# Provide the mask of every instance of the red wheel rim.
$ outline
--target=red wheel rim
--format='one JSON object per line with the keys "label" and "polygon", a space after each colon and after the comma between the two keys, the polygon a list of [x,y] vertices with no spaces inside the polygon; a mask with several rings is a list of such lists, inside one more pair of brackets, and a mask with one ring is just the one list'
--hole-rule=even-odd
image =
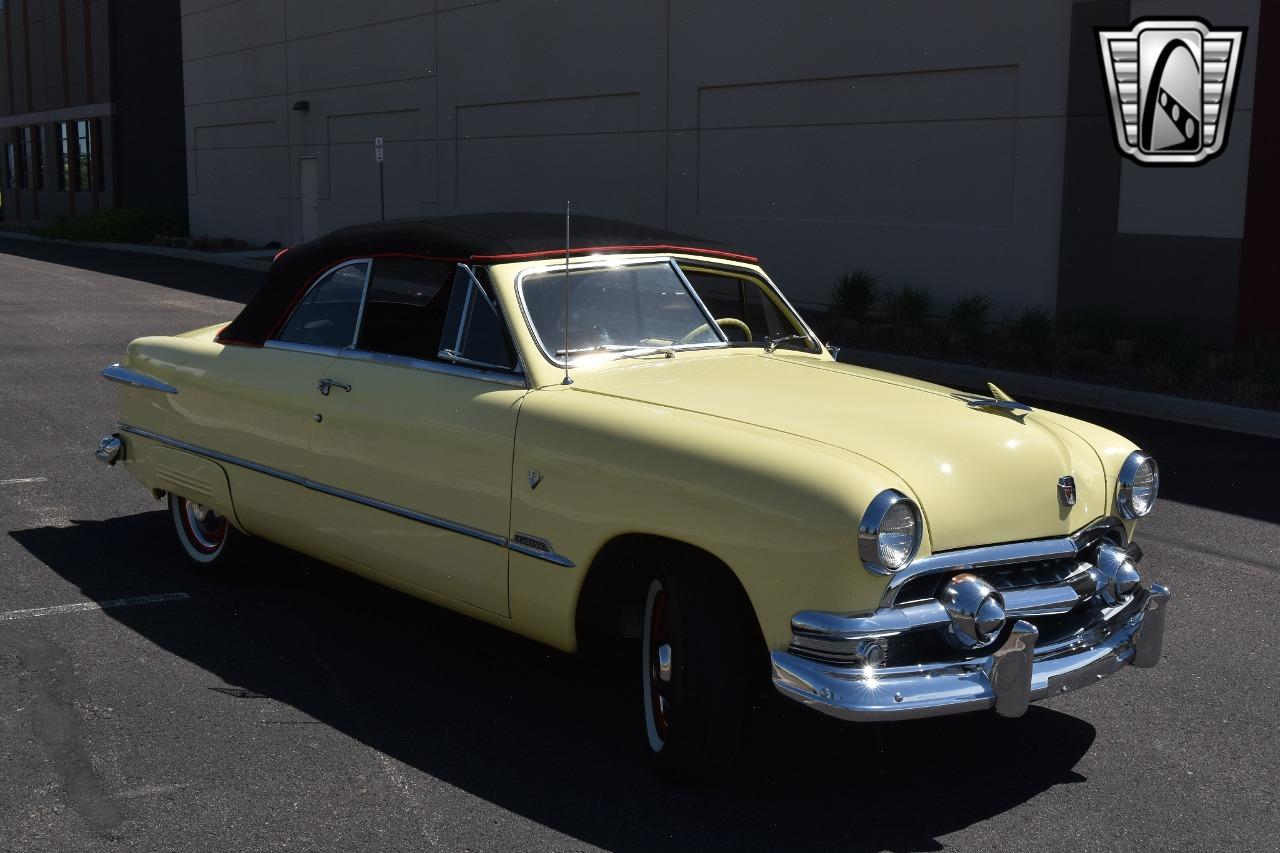
{"label": "red wheel rim", "polygon": [[[654,725],[659,738],[665,740],[669,729],[669,716],[671,705],[667,692],[669,687],[670,667],[670,647],[668,641],[667,607],[665,591],[659,588],[654,598],[651,609],[649,632],[649,649],[650,709]],[[667,679],[662,678],[664,665],[663,660],[665,654],[666,660]]]}
{"label": "red wheel rim", "polygon": [[204,554],[215,554],[222,546],[227,536],[227,519],[206,508],[179,497],[180,507],[179,514],[187,541],[194,549]]}

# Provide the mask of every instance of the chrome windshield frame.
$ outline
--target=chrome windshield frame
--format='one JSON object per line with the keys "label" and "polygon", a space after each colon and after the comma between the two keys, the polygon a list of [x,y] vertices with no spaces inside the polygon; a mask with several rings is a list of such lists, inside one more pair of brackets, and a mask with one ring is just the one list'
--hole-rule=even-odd
{"label": "chrome windshield frame", "polygon": [[[704,317],[708,327],[720,340],[708,343],[688,344],[675,343],[652,348],[656,350],[678,352],[683,351],[728,348],[730,343],[680,268],[675,258],[667,255],[614,259],[597,256],[584,260],[569,261],[568,268],[571,272],[594,269],[668,265],[672,269],[680,283]],[[516,277],[515,290],[521,314],[543,358],[559,370],[575,368],[571,354],[566,352],[563,359],[557,358],[553,349],[548,349],[528,311],[524,290],[525,279],[533,275],[563,275],[566,265],[561,262],[521,269]],[[615,352],[599,352],[600,356],[609,361],[650,348],[638,346]]]}

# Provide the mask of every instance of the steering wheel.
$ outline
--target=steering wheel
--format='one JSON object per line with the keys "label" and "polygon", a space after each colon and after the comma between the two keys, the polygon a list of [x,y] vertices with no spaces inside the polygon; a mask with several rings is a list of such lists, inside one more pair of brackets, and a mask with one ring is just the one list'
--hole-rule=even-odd
{"label": "steering wheel", "polygon": [[[751,330],[745,322],[736,318],[728,317],[730,318],[717,318],[715,321],[716,325],[721,327],[730,326],[737,328],[745,334],[748,342],[753,341],[753,335]],[[690,343],[710,328],[708,324],[703,324],[690,332],[680,339],[679,343],[684,344]]]}

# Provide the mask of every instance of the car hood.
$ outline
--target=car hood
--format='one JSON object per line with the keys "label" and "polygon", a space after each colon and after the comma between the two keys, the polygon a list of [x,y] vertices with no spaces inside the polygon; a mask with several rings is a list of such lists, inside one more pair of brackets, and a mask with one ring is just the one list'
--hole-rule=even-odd
{"label": "car hood", "polygon": [[[1093,447],[1058,421],[1035,412],[1019,417],[971,408],[950,389],[886,373],[797,354],[734,350],[627,359],[575,375],[572,388],[752,424],[783,434],[824,443],[862,456],[895,473],[920,502],[932,551],[1060,535],[1072,532],[1106,513],[1108,489],[1101,460]],[[1072,508],[1061,504],[1057,482],[1068,474],[1074,478],[1078,499]]]}

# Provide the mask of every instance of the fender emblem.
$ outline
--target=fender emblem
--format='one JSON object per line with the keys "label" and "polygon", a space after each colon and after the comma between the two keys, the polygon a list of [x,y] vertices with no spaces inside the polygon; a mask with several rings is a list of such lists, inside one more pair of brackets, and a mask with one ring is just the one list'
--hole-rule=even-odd
{"label": "fender emblem", "polygon": [[539,471],[530,470],[528,473],[529,484],[531,489],[536,489],[542,480],[543,476]]}
{"label": "fender emblem", "polygon": [[1064,506],[1069,507],[1074,506],[1076,502],[1076,488],[1073,476],[1064,476],[1058,479],[1057,487],[1060,501]]}

